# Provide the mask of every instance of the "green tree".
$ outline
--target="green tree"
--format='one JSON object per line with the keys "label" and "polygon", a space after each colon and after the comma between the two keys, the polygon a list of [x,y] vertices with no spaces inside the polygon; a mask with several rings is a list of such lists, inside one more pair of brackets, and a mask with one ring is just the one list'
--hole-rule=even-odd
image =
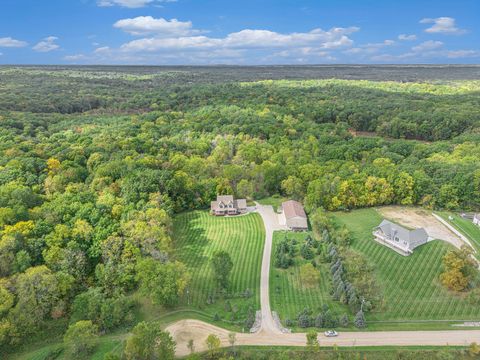
{"label": "green tree", "polygon": [[173,360],[175,357],[175,350],[176,344],[168,332],[162,331],[160,323],[156,322],[141,322],[133,328],[131,336],[127,339],[124,352],[125,358],[128,360]]}
{"label": "green tree", "polygon": [[214,334],[210,334],[205,341],[206,347],[207,345],[208,353],[210,358],[215,358],[220,349],[221,343],[220,339],[215,335]]}
{"label": "green tree", "polygon": [[92,352],[96,345],[97,329],[95,325],[91,321],[87,320],[82,320],[70,325],[67,331],[64,336],[64,344],[66,351],[71,358],[80,358],[84,357]]}
{"label": "green tree", "polygon": [[215,279],[220,287],[226,289],[229,285],[229,278],[231,271],[233,267],[233,263],[229,254],[229,253],[223,250],[219,250],[214,253],[212,258],[211,263],[213,270]]}
{"label": "green tree", "polygon": [[319,350],[320,344],[319,346],[318,336],[317,332],[315,330],[311,330],[306,333],[306,343],[308,351],[312,352],[316,352]]}
{"label": "green tree", "polygon": [[367,324],[366,325],[366,320],[364,314],[362,310],[361,310],[359,311],[358,311],[355,317],[354,323],[357,328],[365,328]]}
{"label": "green tree", "polygon": [[154,303],[166,306],[173,306],[177,304],[181,295],[183,294],[190,280],[190,276],[184,264],[179,262],[169,262],[164,264],[152,258],[145,258],[138,263],[136,277],[140,285],[140,291],[145,295],[150,297]]}

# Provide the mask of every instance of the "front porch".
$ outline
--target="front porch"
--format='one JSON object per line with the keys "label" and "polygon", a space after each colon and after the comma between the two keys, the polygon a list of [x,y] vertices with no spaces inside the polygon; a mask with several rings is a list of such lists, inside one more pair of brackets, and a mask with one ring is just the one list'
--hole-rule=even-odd
{"label": "front porch", "polygon": [[383,245],[388,247],[403,256],[408,256],[413,253],[412,252],[411,250],[406,247],[403,247],[398,243],[389,239],[383,235],[383,233],[379,231],[375,231],[373,232],[374,238],[374,240]]}

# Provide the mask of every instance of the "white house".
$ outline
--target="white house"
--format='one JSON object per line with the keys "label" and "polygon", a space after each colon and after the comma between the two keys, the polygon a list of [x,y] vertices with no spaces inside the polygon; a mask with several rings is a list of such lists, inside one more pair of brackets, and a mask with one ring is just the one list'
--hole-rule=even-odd
{"label": "white house", "polygon": [[407,256],[411,254],[415,248],[427,242],[429,237],[425,229],[421,228],[410,230],[387,220],[383,220],[380,225],[375,228],[373,232],[376,241],[394,250],[402,255]]}
{"label": "white house", "polygon": [[247,204],[246,199],[236,199],[231,195],[218,195],[216,201],[211,201],[211,213],[217,216],[232,215],[236,215],[245,213],[247,209]]}

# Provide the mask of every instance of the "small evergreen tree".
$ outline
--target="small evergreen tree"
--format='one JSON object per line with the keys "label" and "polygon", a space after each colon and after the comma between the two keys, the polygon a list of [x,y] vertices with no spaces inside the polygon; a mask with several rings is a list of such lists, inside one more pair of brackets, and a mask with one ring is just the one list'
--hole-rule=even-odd
{"label": "small evergreen tree", "polygon": [[358,328],[364,328],[367,326],[366,321],[364,314],[362,310],[360,310],[356,315],[354,322],[355,326]]}
{"label": "small evergreen tree", "polygon": [[343,314],[345,315],[341,315],[343,316],[341,317],[339,322],[341,327],[348,327],[349,325],[349,321],[348,316],[347,314]]}

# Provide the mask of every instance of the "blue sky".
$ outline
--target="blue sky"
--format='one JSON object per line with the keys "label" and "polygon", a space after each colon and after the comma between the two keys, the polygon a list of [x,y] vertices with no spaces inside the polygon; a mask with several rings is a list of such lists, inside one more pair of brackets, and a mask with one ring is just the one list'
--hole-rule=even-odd
{"label": "blue sky", "polygon": [[223,0],[0,0],[0,64],[292,64],[367,63],[480,63],[480,1],[476,0],[402,0],[316,0]]}

